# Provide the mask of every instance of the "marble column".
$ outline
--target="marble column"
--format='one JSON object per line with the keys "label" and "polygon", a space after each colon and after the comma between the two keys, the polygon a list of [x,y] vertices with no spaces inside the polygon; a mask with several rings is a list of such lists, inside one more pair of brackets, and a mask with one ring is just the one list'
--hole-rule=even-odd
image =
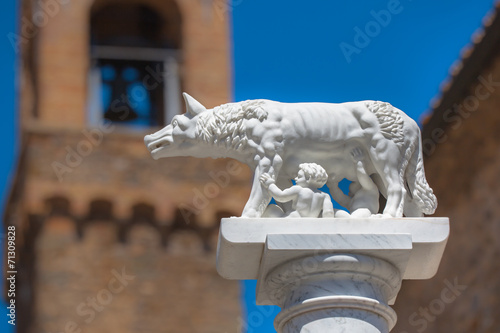
{"label": "marble column", "polygon": [[257,303],[262,305],[269,304],[279,305],[282,310],[275,319],[275,328],[279,333],[333,332],[389,332],[396,324],[396,314],[389,305],[394,303],[403,279],[424,279],[432,277],[437,270],[449,233],[448,218],[374,219],[255,219],[231,218],[222,220],[218,244],[217,269],[222,276],[231,279],[257,279]]}

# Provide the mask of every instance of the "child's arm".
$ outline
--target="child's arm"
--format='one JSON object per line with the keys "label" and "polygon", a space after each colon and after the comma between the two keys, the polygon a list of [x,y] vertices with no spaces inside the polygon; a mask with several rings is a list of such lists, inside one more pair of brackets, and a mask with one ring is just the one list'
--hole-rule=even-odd
{"label": "child's arm", "polygon": [[263,174],[260,178],[261,184],[268,189],[270,193],[274,198],[276,200],[280,202],[287,202],[294,199],[298,194],[300,190],[300,186],[293,186],[289,188],[282,191],[277,186],[272,178],[269,174]]}
{"label": "child's arm", "polygon": [[296,185],[282,191],[273,182],[269,187],[268,189],[271,194],[275,199],[276,200],[280,202],[287,202],[292,200],[297,197],[298,194],[300,190],[300,186],[296,186]]}
{"label": "child's arm", "polygon": [[333,204],[328,194],[324,193],[323,206],[323,210],[322,217],[334,217],[335,212],[333,206]]}

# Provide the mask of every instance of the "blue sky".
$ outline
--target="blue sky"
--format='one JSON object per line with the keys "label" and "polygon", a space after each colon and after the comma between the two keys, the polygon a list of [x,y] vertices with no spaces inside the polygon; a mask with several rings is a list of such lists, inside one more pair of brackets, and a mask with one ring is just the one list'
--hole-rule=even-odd
{"label": "blue sky", "polygon": [[[251,98],[268,98],[283,101],[314,101],[337,102],[368,99],[377,99],[390,102],[415,118],[428,108],[430,99],[437,94],[439,85],[446,77],[449,67],[459,56],[459,51],[469,42],[471,34],[480,26],[482,18],[492,6],[493,0],[468,1],[462,0],[405,0],[335,1],[313,0],[306,2],[293,0],[289,1],[234,0],[233,25],[235,81],[234,95],[236,100]],[[358,44],[359,53],[352,53],[348,62],[340,47],[341,42],[355,46],[356,26],[365,33],[367,25],[370,35],[367,42]],[[389,23],[377,30],[373,13],[388,11],[389,6],[398,8],[397,13],[391,15]]]}
{"label": "blue sky", "polygon": [[[328,1],[322,0],[296,1],[233,0],[232,10],[234,83],[234,100],[265,98],[288,102],[308,101],[340,102],[353,100],[374,99],[390,102],[416,119],[429,108],[430,100],[438,93],[440,84],[447,76],[449,67],[459,57],[460,51],[468,43],[473,32],[480,27],[482,18],[493,6],[493,0],[412,0]],[[2,157],[0,165],[0,189],[3,195],[2,206],[12,177],[14,161],[17,155],[16,80],[16,55],[7,37],[9,33],[16,32],[16,0],[2,0],[0,27],[0,60],[1,68],[0,83],[2,116],[0,138]],[[242,294],[247,313],[245,321],[249,324],[248,332],[274,332],[272,322],[277,310],[254,306],[255,281],[242,282]],[[5,320],[0,320],[0,332],[9,332],[9,327]]]}
{"label": "blue sky", "polygon": [[[417,121],[429,107],[431,99],[438,94],[441,82],[447,78],[449,68],[459,57],[461,49],[468,44],[474,31],[481,26],[483,17],[493,6],[493,0],[414,0],[326,1],[322,0],[296,1],[233,0],[233,26],[234,96],[235,101],[257,98],[266,98],[286,102],[304,102],[308,101],[337,102],[371,99],[387,101],[404,111]],[[243,289],[242,296],[247,312],[248,332],[275,332],[272,323],[278,309],[270,310],[255,306],[255,281],[241,282]]]}
{"label": "blue sky", "polygon": [[[2,156],[0,166],[0,186],[4,198],[7,191],[7,185],[10,181],[13,170],[14,155],[17,154],[17,128],[16,112],[17,100],[16,75],[17,70],[16,55],[7,37],[8,33],[16,33],[16,28],[15,17],[17,10],[15,1],[11,0],[3,0],[0,23],[0,55],[1,73],[0,77],[1,107],[2,120],[0,123],[1,128],[0,133],[0,147]],[[4,200],[2,200],[2,208],[3,210]]]}
{"label": "blue sky", "polygon": [[[7,37],[8,33],[16,33],[16,24],[15,22],[17,10],[15,1],[11,0],[2,0],[2,10],[0,13],[0,68],[1,72],[0,79],[0,90],[1,94],[0,103],[1,113],[3,118],[0,124],[0,150],[1,154],[0,165],[0,192],[2,196],[1,211],[3,218],[3,208],[5,203],[5,199],[12,178],[14,161],[18,145],[17,140],[17,128],[16,111],[17,99],[16,76],[17,70],[16,59],[16,55]],[[6,304],[3,299],[3,291],[0,299],[0,332],[4,333],[13,332],[13,327],[7,323],[6,308]],[[4,238],[0,236],[0,253],[2,256],[0,262],[3,262],[3,244]],[[3,290],[3,278],[0,284]],[[3,227],[0,233],[3,237]]]}

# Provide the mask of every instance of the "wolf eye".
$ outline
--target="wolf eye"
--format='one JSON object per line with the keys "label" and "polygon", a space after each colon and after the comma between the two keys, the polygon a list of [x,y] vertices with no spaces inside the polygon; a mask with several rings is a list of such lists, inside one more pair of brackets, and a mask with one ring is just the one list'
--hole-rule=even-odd
{"label": "wolf eye", "polygon": [[173,122],[171,123],[172,127],[176,127],[178,125],[178,121],[175,119],[171,121]]}

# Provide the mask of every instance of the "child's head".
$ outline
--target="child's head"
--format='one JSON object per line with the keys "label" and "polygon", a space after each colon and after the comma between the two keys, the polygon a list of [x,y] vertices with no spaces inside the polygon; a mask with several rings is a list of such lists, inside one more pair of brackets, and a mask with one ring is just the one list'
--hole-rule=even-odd
{"label": "child's head", "polygon": [[328,179],[328,176],[324,168],[319,165],[315,163],[303,163],[298,166],[304,173],[304,175],[308,183],[313,186],[319,188],[325,185]]}

